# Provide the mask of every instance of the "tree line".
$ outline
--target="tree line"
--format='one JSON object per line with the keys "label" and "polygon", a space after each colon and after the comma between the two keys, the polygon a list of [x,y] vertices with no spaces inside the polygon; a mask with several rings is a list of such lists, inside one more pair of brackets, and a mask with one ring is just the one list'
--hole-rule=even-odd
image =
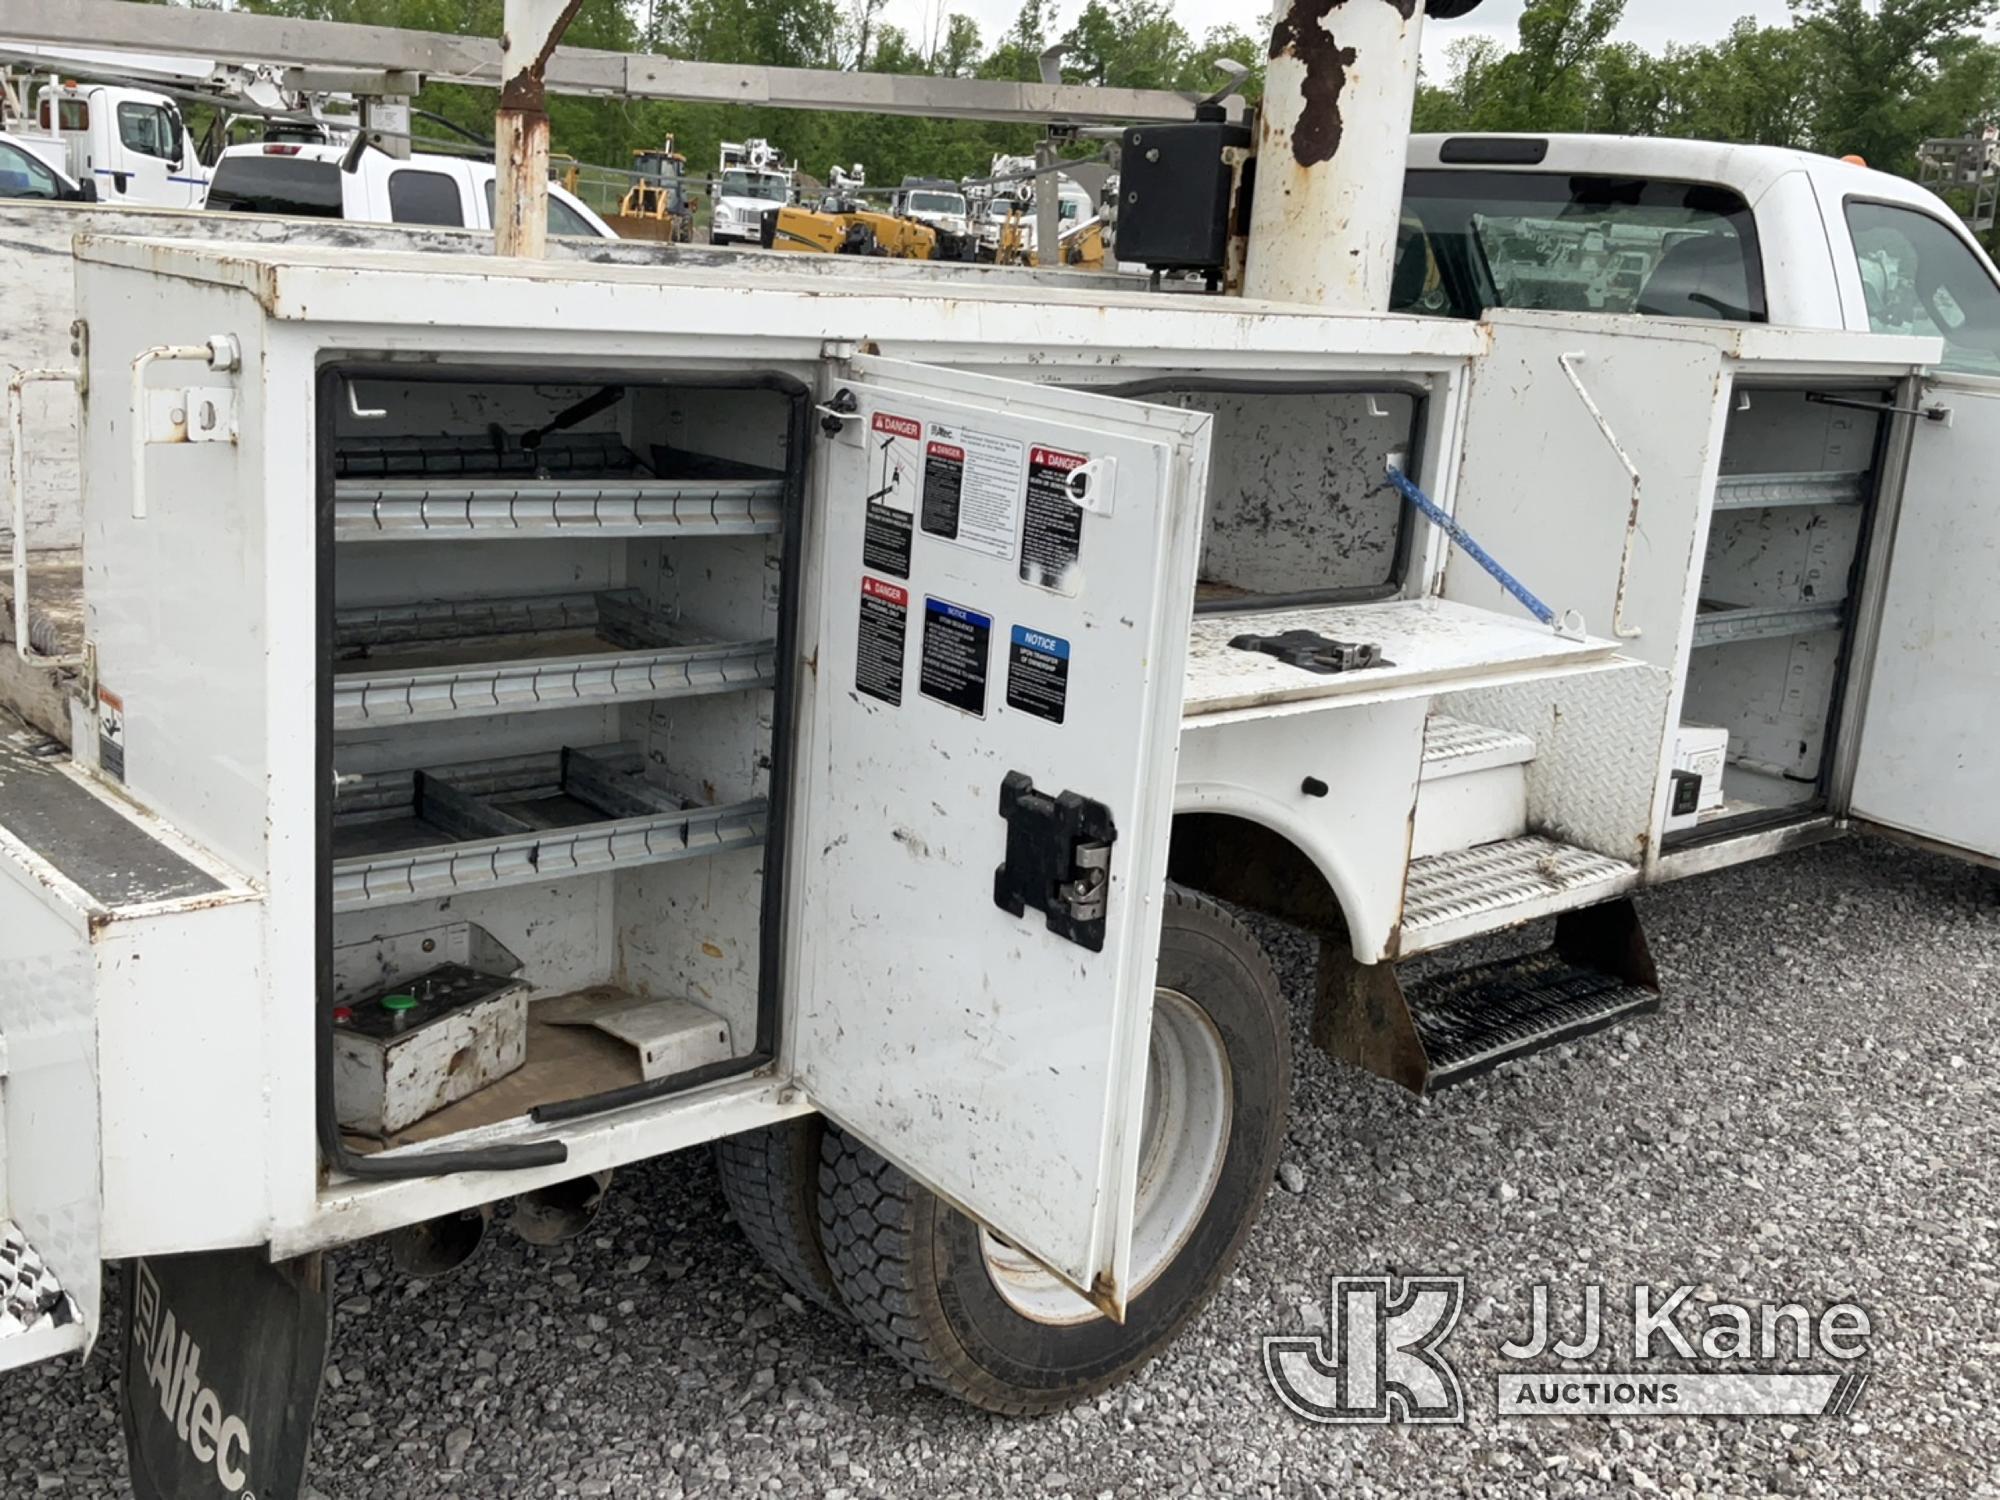
{"label": "tree line", "polygon": [[[1512,47],[1476,34],[1452,42],[1443,78],[1423,80],[1414,115],[1419,131],[1583,131],[1692,137],[1858,154],[1884,169],[1914,175],[1919,143],[2000,113],[2000,48],[1986,37],[1998,0],[1793,0],[1787,24],[1741,20],[1719,41],[1652,52],[1612,40],[1627,0],[1529,0]],[[1222,81],[1217,59],[1228,58],[1253,69],[1247,92],[1255,98],[1265,49],[1264,33],[1225,25],[1196,38],[1175,18],[1170,0],[1084,0],[1065,25],[1055,0],[1026,0],[1005,32],[988,38],[970,17],[937,0],[921,36],[882,20],[886,0],[585,0],[566,38],[573,45],[709,61],[1035,81],[1042,50],[1060,40],[1066,79],[1104,85],[1208,91]],[[761,135],[813,173],[860,161],[874,184],[893,184],[906,174],[958,177],[983,171],[994,153],[1030,151],[1039,133],[1031,126],[635,100],[560,98],[550,102],[555,150],[583,161],[619,167],[672,132],[696,176],[713,170],[720,141]],[[234,0],[243,9],[286,16],[489,36],[499,35],[503,0]],[[417,102],[476,134],[491,132],[491,92],[433,84]]]}

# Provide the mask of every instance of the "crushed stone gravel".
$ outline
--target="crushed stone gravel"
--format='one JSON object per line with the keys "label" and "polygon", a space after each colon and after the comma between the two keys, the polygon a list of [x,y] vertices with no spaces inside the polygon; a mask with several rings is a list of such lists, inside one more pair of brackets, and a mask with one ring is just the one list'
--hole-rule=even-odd
{"label": "crushed stone gravel", "polygon": [[[1536,1056],[1422,1101],[1316,1054],[1305,1037],[1316,947],[1303,933],[1259,922],[1295,1005],[1298,1091],[1282,1168],[1242,1264],[1175,1347],[1130,1383],[1081,1408],[1039,1421],[998,1420],[912,1386],[849,1325],[784,1293],[731,1225],[706,1151],[625,1170],[592,1234],[549,1252],[497,1230],[472,1266],[434,1285],[408,1281],[374,1245],[337,1257],[335,1340],[307,1493],[320,1499],[738,1496],[1274,1496],[2000,1496],[2000,891],[1976,872],[1928,854],[1854,840],[1679,884],[1641,898],[1668,1003],[1658,1016]],[[1535,1282],[1571,1324],[1582,1285],[1601,1283],[1610,1310],[1640,1282],[1745,1302],[1856,1300],[1871,1312],[1871,1385],[1846,1420],[1496,1418],[1497,1343],[1523,1331]],[[1465,1426],[1337,1428],[1305,1424],[1282,1409],[1262,1374],[1259,1337],[1323,1326],[1330,1274],[1464,1274],[1467,1312],[1447,1348],[1469,1393]],[[0,1495],[124,1496],[109,1339],[95,1357],[0,1375]]]}

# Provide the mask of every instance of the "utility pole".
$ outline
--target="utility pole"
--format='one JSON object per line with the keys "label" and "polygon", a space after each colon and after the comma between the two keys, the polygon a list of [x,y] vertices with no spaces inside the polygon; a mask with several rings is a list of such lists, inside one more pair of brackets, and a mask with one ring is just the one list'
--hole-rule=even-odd
{"label": "utility pole", "polygon": [[541,258],[546,252],[550,128],[546,107],[546,70],[552,54],[581,6],[583,0],[506,0],[503,20],[501,85],[495,132],[496,188],[495,253],[507,257]]}

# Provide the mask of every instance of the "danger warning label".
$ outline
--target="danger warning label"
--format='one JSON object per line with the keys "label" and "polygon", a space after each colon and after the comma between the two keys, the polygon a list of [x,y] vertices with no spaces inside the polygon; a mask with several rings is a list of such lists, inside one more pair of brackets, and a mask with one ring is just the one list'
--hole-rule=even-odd
{"label": "danger warning label", "polygon": [[1078,591],[1073,574],[1080,552],[1083,511],[1070,497],[1070,475],[1089,461],[1086,457],[1035,446],[1029,452],[1026,485],[1025,519],[1021,540],[1019,576],[1023,581],[1058,593],[1073,594]]}
{"label": "danger warning label", "polygon": [[920,453],[924,425],[915,419],[878,411],[871,416],[872,472],[873,484],[866,501],[862,566],[907,580],[910,575],[910,554],[920,470]]}
{"label": "danger warning label", "polygon": [[935,597],[927,597],[921,651],[920,690],[924,695],[976,716],[985,716],[992,617]]}
{"label": "danger warning label", "polygon": [[893,706],[901,705],[904,651],[907,621],[908,590],[865,575],[862,580],[857,650],[856,689]]}
{"label": "danger warning label", "polygon": [[1023,443],[961,427],[933,423],[925,450],[920,521],[922,531],[996,558],[1011,556],[1019,523],[1024,476]]}
{"label": "danger warning label", "polygon": [[1065,638],[1015,625],[1011,629],[1005,701],[1008,706],[1060,725],[1065,717],[1071,645]]}

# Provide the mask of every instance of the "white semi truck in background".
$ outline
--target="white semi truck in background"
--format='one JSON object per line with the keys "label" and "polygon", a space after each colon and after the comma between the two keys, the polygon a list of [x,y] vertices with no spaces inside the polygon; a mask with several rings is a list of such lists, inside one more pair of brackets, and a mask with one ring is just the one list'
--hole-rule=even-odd
{"label": "white semi truck in background", "polygon": [[[75,253],[0,259],[32,292],[31,328],[10,332],[15,650],[0,696],[36,724],[0,739],[0,1005],[6,1366],[87,1348],[100,1320],[105,1260],[125,1261],[124,1395],[138,1494],[296,1493],[329,1324],[322,1252],[376,1233],[436,1269],[510,1196],[532,1226],[578,1224],[617,1165],[712,1141],[745,1233],[798,1292],[853,1317],[921,1379],[999,1412],[1043,1412],[1119,1379],[1167,1344],[1229,1270],[1267,1189],[1289,1101],[1289,1028],[1269,963],[1227,902],[1298,922],[1322,942],[1314,1041],[1360,1066],[1427,1090],[1657,1005],[1635,892],[1863,827],[2000,861],[2000,807],[1977,791],[2000,682],[1999,517],[1971,502],[2000,459],[2000,290],[1991,265],[1933,198],[1887,177],[1782,153],[1543,138],[1422,142],[1406,183],[1402,115],[1366,91],[1414,64],[1416,26],[1385,5],[1347,41],[1369,57],[1338,152],[1310,162],[1277,58],[1257,190],[1239,297],[1144,292],[1126,278],[891,262],[815,264],[574,243],[544,264],[435,253],[449,236],[150,214],[143,225],[72,204],[10,211],[10,231]],[[1552,917],[1547,949],[1413,980],[1403,961]],[[1210,136],[1162,125],[1163,170],[1193,181]],[[81,422],[81,480],[56,457],[63,421]]]}

